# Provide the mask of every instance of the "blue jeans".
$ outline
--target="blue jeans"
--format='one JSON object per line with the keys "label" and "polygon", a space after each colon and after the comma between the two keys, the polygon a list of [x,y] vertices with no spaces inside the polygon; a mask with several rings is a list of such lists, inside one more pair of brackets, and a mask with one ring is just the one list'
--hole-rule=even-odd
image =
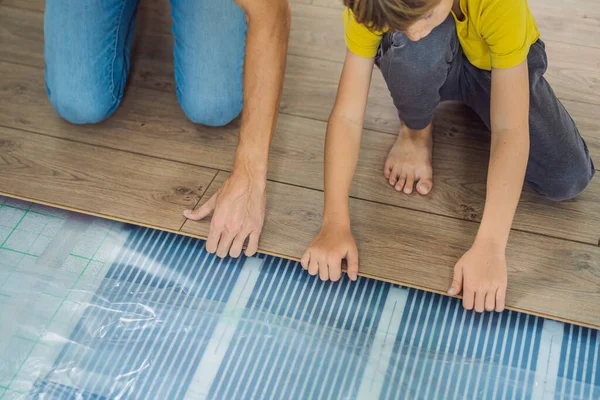
{"label": "blue jeans", "polygon": [[[46,82],[49,99],[60,116],[75,124],[95,123],[104,120],[114,112],[121,102],[130,64],[129,56],[137,10],[140,0],[47,0],[44,22],[46,72]],[[176,88],[180,104],[188,118],[193,122],[213,126],[221,126],[228,123],[240,114],[242,107],[242,77],[247,27],[244,12],[231,0],[170,0],[172,7]]]}

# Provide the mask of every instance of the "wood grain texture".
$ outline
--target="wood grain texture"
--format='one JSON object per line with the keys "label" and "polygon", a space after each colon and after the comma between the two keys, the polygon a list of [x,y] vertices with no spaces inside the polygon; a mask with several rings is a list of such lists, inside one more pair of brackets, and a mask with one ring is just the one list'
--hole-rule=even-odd
{"label": "wood grain texture", "polygon": [[[304,50],[305,56],[289,55],[281,109],[282,113],[326,121],[334,103],[341,67],[341,63],[309,58],[317,53],[313,50]],[[559,82],[559,88],[555,87],[559,96],[564,93],[563,103],[577,123],[590,148],[592,156],[597,160],[600,156],[600,122],[596,116],[600,114],[600,106],[585,93],[593,92],[593,98],[598,98],[597,82],[600,78],[600,50],[592,49],[596,54],[596,60],[587,64],[581,60],[589,60],[589,57],[568,59],[560,62],[569,67],[550,67],[548,74],[554,70],[556,77],[552,80]],[[9,46],[0,46],[0,59],[42,67],[44,63],[42,49],[41,14],[28,12],[25,16],[19,15],[25,11],[0,6],[0,39]],[[129,85],[174,92],[172,52],[172,37],[144,32],[135,43]],[[438,139],[480,149],[488,149],[488,133],[475,115],[455,105],[441,104],[434,120],[439,132],[452,132]],[[365,119],[365,128],[395,134],[399,128],[398,117],[381,74],[375,69]],[[292,40],[291,47],[297,42],[311,43],[311,39],[305,35],[298,35],[297,40]],[[325,23],[313,25],[311,29],[325,29],[332,24]],[[18,21],[17,25],[11,25],[11,21]],[[569,93],[581,93],[579,97]],[[569,96],[579,101],[568,100]],[[305,49],[313,48],[306,44]],[[39,21],[35,22],[36,14]],[[296,16],[294,24],[298,23]]]}
{"label": "wood grain texture", "polygon": [[[48,102],[43,79],[43,0],[0,0],[0,61],[0,86],[0,191],[70,209],[176,232],[184,222],[181,209],[195,205],[217,170],[230,170],[238,138],[239,120],[225,128],[208,128],[189,123],[177,103],[173,82],[170,7],[167,0],[144,0],[140,9],[130,77],[124,103],[110,119],[96,126],[74,126],[58,119]],[[369,100],[361,156],[351,195],[353,228],[361,250],[362,274],[441,293],[446,289],[454,263],[471,244],[482,212],[490,134],[474,114],[460,104],[442,104],[435,118],[435,190],[428,198],[395,194],[382,177],[382,164],[400,124],[379,71],[375,71]],[[292,0],[293,22],[281,115],[271,150],[268,212],[261,250],[292,258],[299,257],[319,228],[322,208],[323,148],[326,121],[334,100],[344,52],[339,6],[332,10],[322,6],[326,0]],[[510,282],[509,303],[513,308],[600,328],[600,248],[594,246],[600,237],[600,181],[595,180],[587,191],[576,200],[562,203],[547,203],[527,189],[523,195],[509,245]],[[598,28],[600,9],[594,0],[547,0],[529,0],[533,7],[542,7],[540,26],[547,41],[550,64],[547,76],[582,131],[595,158],[600,155],[599,37]],[[209,223],[187,222],[182,233],[203,238]],[[219,172],[205,197],[216,191],[228,174]],[[570,21],[555,21],[559,14]]]}
{"label": "wood grain texture", "polygon": [[[558,97],[562,99],[589,102],[595,104],[600,104],[600,49],[587,47],[585,41],[573,44],[567,44],[541,36],[546,43],[546,49],[549,60],[548,70],[545,76],[552,85]],[[289,54],[318,59],[324,59],[332,61],[343,62],[346,51],[341,13],[338,9],[329,9],[299,4],[292,7],[293,15]],[[600,25],[600,14],[598,20]]]}
{"label": "wood grain texture", "polygon": [[[443,293],[450,283],[454,264],[468,248],[476,232],[476,225],[468,222],[434,216],[400,208],[380,205],[354,199],[350,203],[352,223],[360,254],[360,273],[363,275]],[[600,303],[600,248],[513,231],[508,251],[509,265],[509,287],[506,301],[511,308],[571,320],[575,314],[578,322],[596,327],[600,327],[600,314],[596,306]],[[298,260],[320,227],[323,192],[269,182],[267,189],[268,195],[267,216],[260,244],[261,250],[284,255]],[[184,233],[207,237],[209,221],[197,222],[187,220],[182,229]],[[210,197],[226,179],[227,174],[220,172],[204,197]]]}
{"label": "wood grain texture", "polygon": [[[132,73],[132,82],[146,83],[147,87],[172,89],[174,80],[173,63],[173,41],[170,31],[172,22],[169,3],[164,1],[142,2],[142,6],[137,21],[137,39],[134,46],[134,67]],[[546,76],[560,99],[578,101],[600,105],[600,49],[592,48],[578,44],[566,44],[554,41],[547,41],[547,48],[549,67]],[[342,62],[346,51],[343,35],[343,29],[339,10],[292,3],[293,18],[289,54],[304,57]],[[42,13],[9,7],[1,7],[0,12],[0,36],[5,43],[0,54],[0,59],[32,65],[43,66],[43,34]],[[387,95],[387,90],[378,72],[374,78],[379,87],[383,85],[383,92],[373,90],[376,96]],[[389,96],[382,96],[384,102],[389,103]],[[337,76],[333,79],[337,85]]]}
{"label": "wood grain texture", "polygon": [[0,127],[0,192],[32,199],[38,199],[105,216],[120,218],[175,230],[181,227],[185,219],[181,214],[183,209],[195,206],[216,174],[215,170],[147,157],[119,151],[111,150],[37,134]]}
{"label": "wood grain texture", "polygon": [[[198,126],[186,120],[177,103],[175,94],[169,94],[131,87],[124,102],[114,115],[99,126],[77,126],[66,123],[57,117],[46,99],[42,70],[0,62],[0,75],[8,77],[6,83],[0,83],[0,123],[11,127],[32,130],[56,137],[227,171],[231,169],[238,138],[238,122],[221,129]],[[351,193],[353,197],[466,220],[480,221],[483,211],[488,153],[487,149],[472,149],[462,145],[459,138],[452,137],[454,127],[437,125],[434,156],[435,187],[430,196],[406,195],[395,192],[383,178],[382,169],[387,152],[395,140],[394,136],[376,131],[365,131],[359,162]],[[323,153],[326,124],[322,122],[281,114],[271,150],[269,178],[276,181],[319,190],[323,190]],[[526,189],[522,197],[514,228],[561,238],[596,244],[600,236],[600,181],[594,180],[586,192],[573,201],[558,203],[548,202]]]}

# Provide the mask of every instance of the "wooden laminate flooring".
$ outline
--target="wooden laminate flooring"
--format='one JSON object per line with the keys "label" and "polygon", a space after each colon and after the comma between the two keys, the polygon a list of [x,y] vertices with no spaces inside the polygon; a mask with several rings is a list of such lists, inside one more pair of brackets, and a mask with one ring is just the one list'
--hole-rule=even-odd
{"label": "wooden laminate flooring", "polygon": [[[170,7],[167,0],[142,0],[128,86],[123,104],[106,122],[91,126],[75,126],[59,119],[46,98],[43,68],[43,0],[0,0],[0,192],[6,195],[199,237],[206,237],[208,222],[185,221],[180,211],[198,204],[216,191],[230,170],[237,141],[239,120],[222,129],[194,125],[186,119],[177,102],[174,87]],[[360,159],[351,194],[352,221],[361,256],[361,274],[435,292],[444,292],[451,278],[453,264],[471,244],[483,211],[486,169],[489,155],[489,132],[472,112],[460,104],[444,103],[436,113],[434,149],[435,188],[429,197],[394,193],[382,176],[383,162],[400,124],[381,75],[376,69],[373,76]],[[268,212],[260,247],[263,252],[298,259],[320,226],[323,193],[323,148],[327,116],[333,104],[345,50],[339,3],[333,0],[293,0],[291,37],[281,114],[271,150],[268,191]],[[600,328],[600,181],[594,180],[587,191],[575,200],[562,203],[545,202],[526,187],[519,206],[509,246],[509,288],[507,302],[510,308]],[[594,0],[529,0],[546,44],[550,63],[546,76],[586,139],[593,157],[600,161],[600,5]]]}

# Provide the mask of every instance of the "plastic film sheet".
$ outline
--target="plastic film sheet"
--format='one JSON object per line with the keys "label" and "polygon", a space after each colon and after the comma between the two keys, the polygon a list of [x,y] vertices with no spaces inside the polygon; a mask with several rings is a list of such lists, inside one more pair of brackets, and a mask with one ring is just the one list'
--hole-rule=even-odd
{"label": "plastic film sheet", "polygon": [[207,253],[199,240],[0,198],[0,399],[454,399],[470,398],[510,399],[600,399],[600,342],[597,331],[512,312],[479,315],[464,311],[455,299],[361,278],[358,282],[325,283],[308,275],[295,262],[269,257],[221,260]]}

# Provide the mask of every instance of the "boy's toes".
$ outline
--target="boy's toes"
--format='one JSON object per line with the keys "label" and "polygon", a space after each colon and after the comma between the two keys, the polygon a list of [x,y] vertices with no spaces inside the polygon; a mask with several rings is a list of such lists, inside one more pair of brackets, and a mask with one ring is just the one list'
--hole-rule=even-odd
{"label": "boy's toes", "polygon": [[411,194],[413,190],[414,184],[414,175],[410,174],[407,177],[406,182],[404,188],[404,193],[407,194]]}
{"label": "boy's toes", "polygon": [[400,192],[401,191],[402,191],[405,185],[406,179],[406,175],[403,174],[398,181],[394,187],[396,191]]}
{"label": "boy's toes", "polygon": [[384,167],[383,173],[385,178],[388,179],[390,178],[392,170],[392,167],[391,162],[390,164],[388,160],[386,160]]}
{"label": "boy's toes", "polygon": [[396,168],[394,168],[396,167],[392,168],[389,178],[388,177],[389,183],[392,187],[393,186],[397,183],[398,179],[398,172]]}
{"label": "boy's toes", "polygon": [[422,195],[427,195],[431,191],[433,184],[431,180],[429,179],[421,179],[418,184],[417,187],[417,191]]}

